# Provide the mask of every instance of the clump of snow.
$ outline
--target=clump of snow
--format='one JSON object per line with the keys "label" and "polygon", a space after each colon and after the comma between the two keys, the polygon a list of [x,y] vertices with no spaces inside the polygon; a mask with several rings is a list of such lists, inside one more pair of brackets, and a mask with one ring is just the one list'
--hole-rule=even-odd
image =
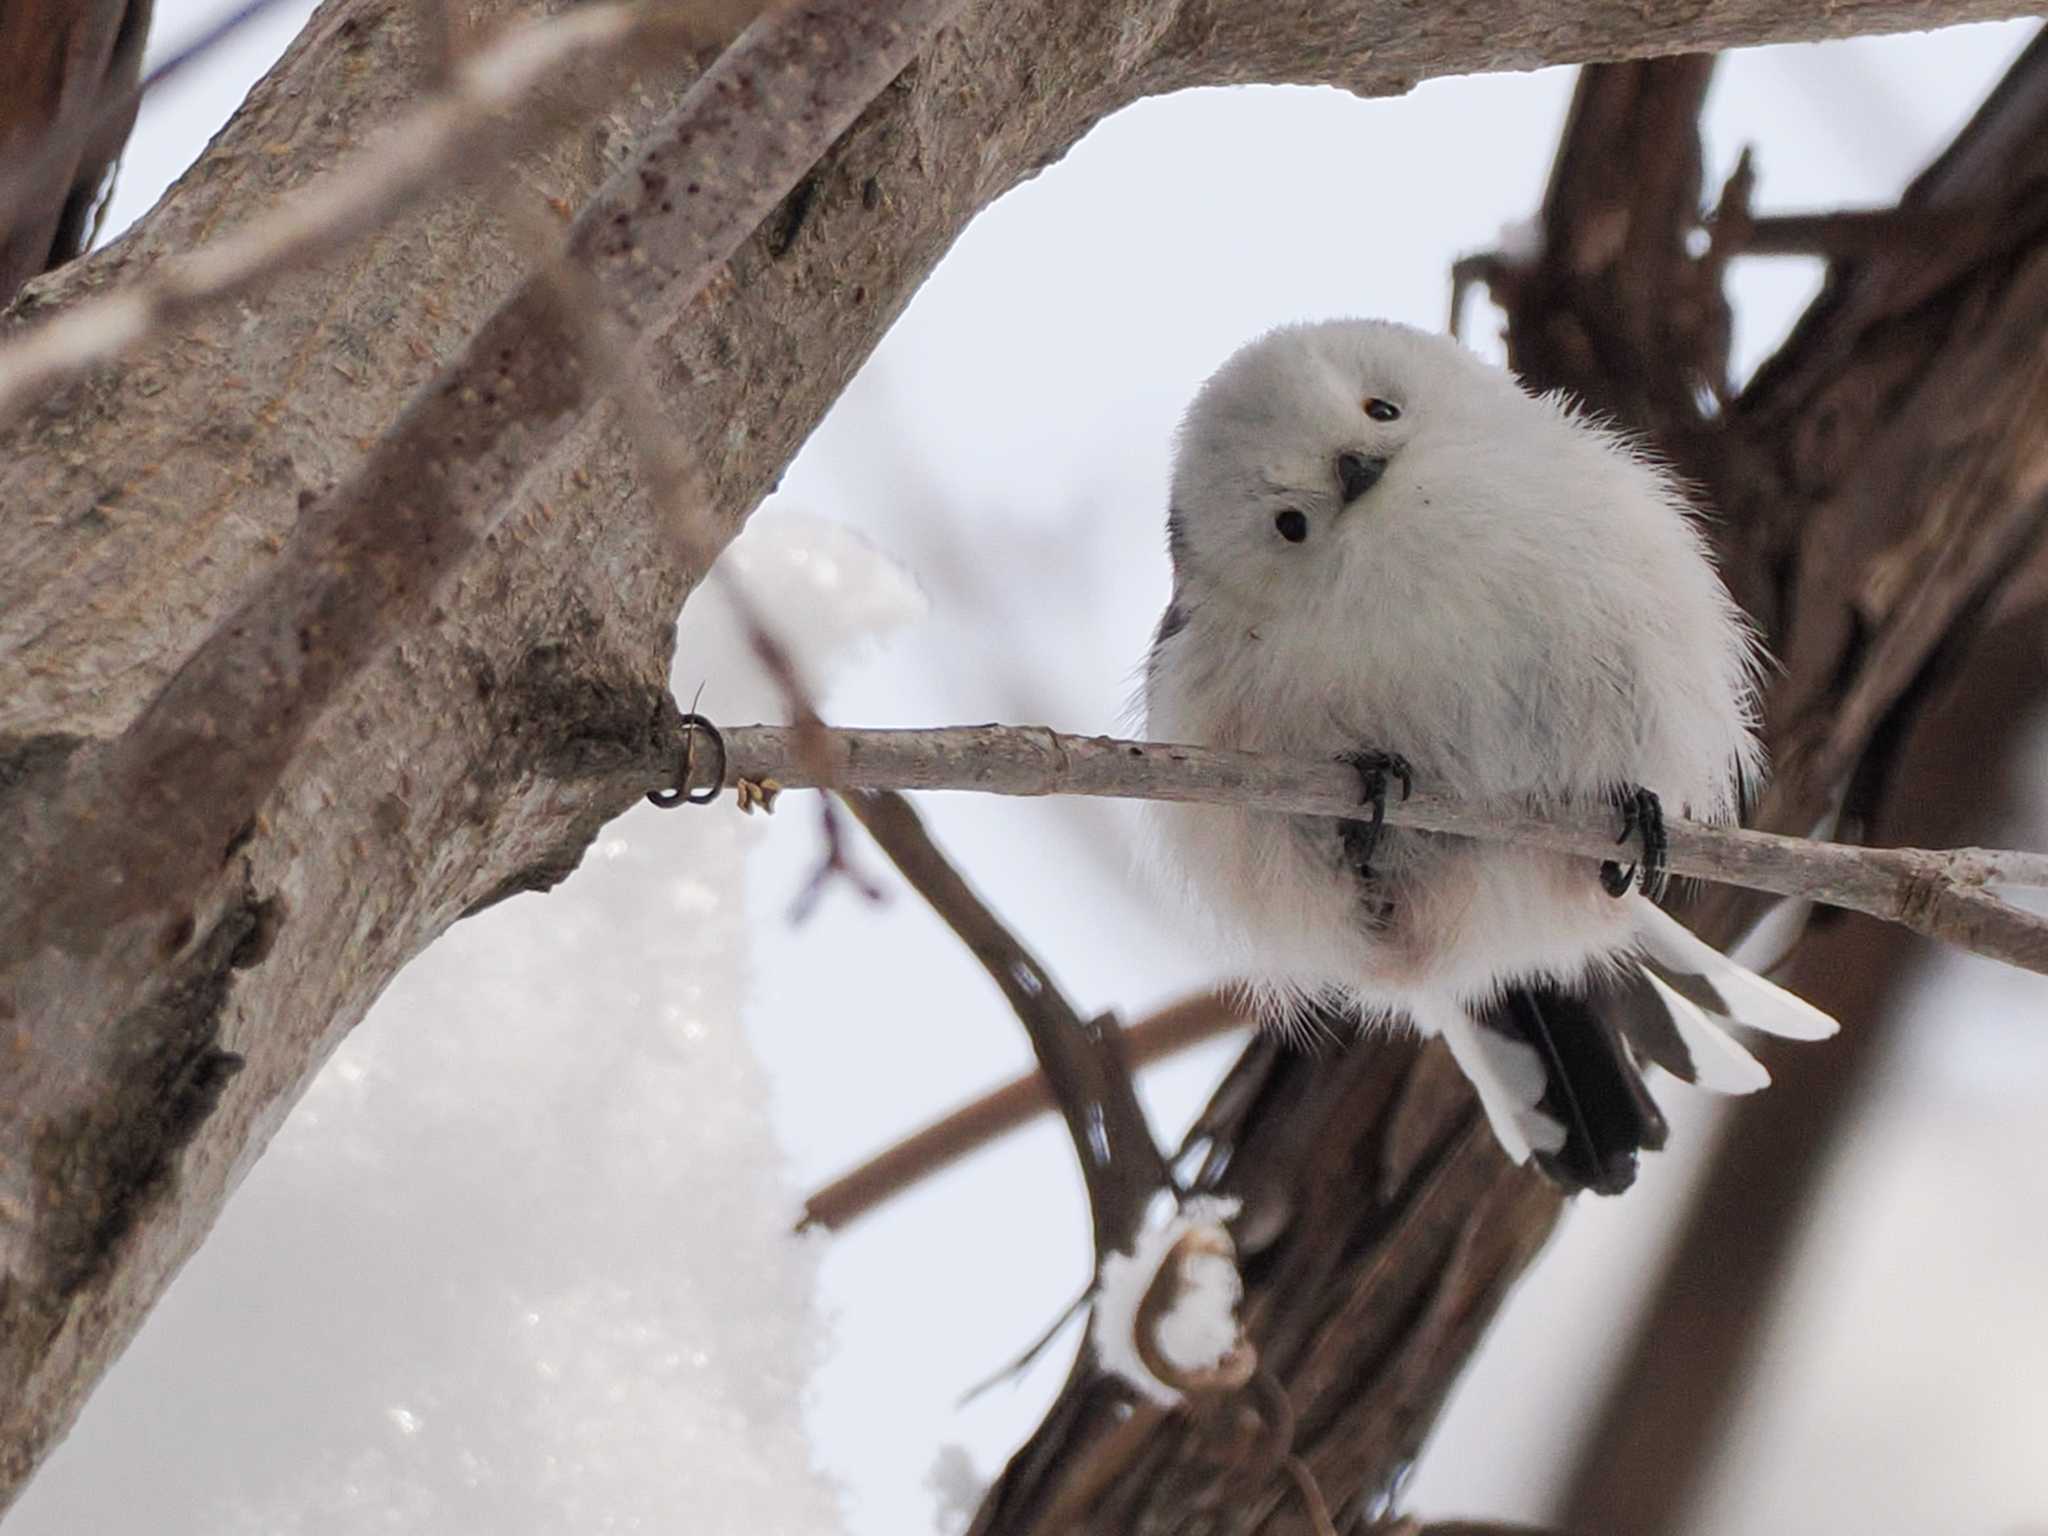
{"label": "clump of snow", "polygon": [[1495,253],[1503,262],[1516,267],[1533,266],[1543,255],[1544,233],[1541,219],[1534,217],[1525,217],[1504,222],[1499,229],[1495,244]]}
{"label": "clump of snow", "polygon": [[[309,1088],[218,1224],[8,1520],[9,1536],[133,1529],[141,1508],[158,1536],[354,1536],[368,1533],[493,1532],[493,1536],[740,1531],[824,1536],[843,1527],[836,1490],[815,1468],[802,1408],[825,1335],[813,1303],[819,1248],[790,1236],[793,1190],[771,1128],[768,1080],[739,1024],[749,970],[744,857],[770,828],[724,804],[695,811],[637,809],[605,829],[577,872],[554,894],[515,898],[457,925],[401,975]],[[755,593],[815,677],[919,601],[909,581],[857,538],[803,514],[763,512],[738,545]],[[678,686],[708,677],[723,721],[777,717],[780,705],[721,602],[696,601],[681,622]]]}
{"label": "clump of snow", "polygon": [[791,653],[802,676],[814,686],[874,645],[878,638],[923,616],[929,604],[910,574],[850,528],[772,501],[753,514],[745,533],[719,559],[716,578],[704,582],[685,608],[671,685],[686,707],[702,683],[701,711],[717,722],[737,724],[788,718],[787,706],[772,678],[743,637],[728,583],[737,582]]}
{"label": "clump of snow", "polygon": [[[1183,1390],[1160,1377],[1144,1357],[1149,1352],[1182,1377],[1218,1369],[1239,1347],[1241,1337],[1236,1314],[1242,1295],[1242,1280],[1235,1263],[1235,1248],[1224,1224],[1239,1210],[1236,1200],[1199,1195],[1184,1202],[1165,1219],[1152,1221],[1138,1234],[1130,1251],[1110,1254],[1103,1260],[1091,1327],[1091,1342],[1103,1370],[1124,1380],[1161,1407],[1176,1407],[1184,1398]],[[1143,1323],[1152,1330],[1150,1340],[1140,1339],[1141,1311],[1156,1282],[1174,1287],[1165,1308]],[[1162,1277],[1161,1268],[1172,1261],[1178,1273]]]}
{"label": "clump of snow", "polygon": [[1239,1335],[1236,1310],[1242,1298],[1242,1281],[1231,1253],[1204,1248],[1181,1258],[1179,1298],[1160,1318],[1154,1330],[1161,1354],[1182,1371],[1212,1370],[1235,1347]]}
{"label": "clump of snow", "polygon": [[925,1483],[935,1496],[935,1526],[940,1536],[959,1536],[968,1529],[987,1491],[988,1484],[965,1449],[957,1444],[949,1443],[939,1448]]}

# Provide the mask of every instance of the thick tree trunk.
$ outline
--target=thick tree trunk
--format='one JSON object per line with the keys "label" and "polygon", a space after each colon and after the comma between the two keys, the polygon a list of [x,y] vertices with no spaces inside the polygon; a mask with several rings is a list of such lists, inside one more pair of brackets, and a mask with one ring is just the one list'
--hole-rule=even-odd
{"label": "thick tree trunk", "polygon": [[[87,795],[103,762],[278,557],[307,504],[351,479],[522,277],[522,244],[493,215],[489,190],[464,181],[431,206],[229,307],[189,315],[147,347],[48,398],[0,432],[0,887],[49,932],[0,973],[0,1502],[19,1486],[192,1247],[315,1068],[404,962],[467,910],[559,879],[634,791],[610,768],[642,758],[668,705],[663,688],[673,619],[697,572],[635,484],[631,453],[580,379],[564,401],[578,424],[553,450],[518,461],[519,488],[431,604],[310,712],[271,786],[227,817],[235,832],[169,882],[154,868],[128,871],[152,892],[115,932],[65,901],[95,871],[68,869],[52,806]],[[1383,94],[1444,73],[1886,29],[2010,13],[2011,1],[1729,0],[1647,11],[1576,0],[1448,5],[1068,2],[964,5],[681,318],[648,339],[676,433],[701,465],[721,535],[737,529],[919,283],[976,210],[1059,155],[1098,118],[1142,94],[1202,83],[1318,80]],[[331,0],[194,170],[129,238],[23,293],[16,326],[91,300],[174,253],[200,247],[334,165],[432,86],[434,48],[411,5]],[[655,64],[597,120],[560,134],[522,163],[521,182],[571,208],[584,206],[691,73]],[[94,957],[120,948],[148,957],[140,993],[95,987]],[[212,744],[226,784],[255,743],[227,734]],[[130,807],[88,802],[79,825],[104,827]]]}

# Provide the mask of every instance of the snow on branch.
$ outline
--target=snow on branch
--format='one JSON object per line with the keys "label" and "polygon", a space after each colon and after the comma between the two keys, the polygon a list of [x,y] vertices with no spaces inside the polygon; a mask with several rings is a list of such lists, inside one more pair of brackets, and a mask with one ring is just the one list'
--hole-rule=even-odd
{"label": "snow on branch", "polygon": [[1101,1258],[1099,1289],[1090,1328],[1090,1341],[1103,1368],[1161,1406],[1176,1407],[1191,1393],[1235,1389],[1248,1383],[1257,1366],[1257,1354],[1241,1330],[1237,1312],[1244,1292],[1234,1244],[1225,1224],[1239,1212],[1237,1200],[1199,1195],[1183,1201],[1167,1219],[1149,1223],[1126,1249]]}
{"label": "snow on branch", "polygon": [[[717,782],[793,788],[959,790],[1021,796],[1074,795],[1235,804],[1263,810],[1363,818],[1356,773],[1344,764],[1197,747],[1072,735],[1040,727],[990,725],[919,730],[826,730],[800,754],[795,730],[770,725],[723,730],[724,755],[695,750],[695,789]],[[1981,849],[1933,850],[1867,848],[1703,824],[1672,816],[1667,821],[1671,872],[1858,911],[2025,969],[2048,974],[2048,918],[1994,896],[1990,886],[2048,889],[2048,854]],[[1615,817],[1604,810],[1463,805],[1431,794],[1426,785],[1385,809],[1390,824],[1610,859],[1616,846]]]}

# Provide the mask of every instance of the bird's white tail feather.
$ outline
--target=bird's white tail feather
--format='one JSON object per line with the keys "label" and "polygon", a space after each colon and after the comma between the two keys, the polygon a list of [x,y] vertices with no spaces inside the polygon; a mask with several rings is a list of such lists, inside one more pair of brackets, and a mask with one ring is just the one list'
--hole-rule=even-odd
{"label": "bird's white tail feather", "polygon": [[[1732,1022],[1789,1039],[1816,1040],[1831,1037],[1840,1029],[1837,1020],[1717,951],[1652,902],[1640,896],[1635,898],[1635,927],[1645,960],[1653,975],[1668,981],[1691,977],[1725,1004],[1719,1012]],[[1674,1023],[1681,1016],[1674,1009]]]}
{"label": "bird's white tail feather", "polygon": [[1495,1136],[1512,1161],[1526,1164],[1534,1151],[1557,1152],[1566,1142],[1565,1126],[1537,1107],[1546,1090],[1546,1070],[1535,1048],[1481,1027],[1462,1007],[1448,1003],[1438,1007],[1413,1006],[1410,1013],[1423,1033],[1441,1035],[1461,1071],[1474,1087]]}
{"label": "bird's white tail feather", "polygon": [[1771,1078],[1764,1066],[1698,1006],[1668,985],[1653,971],[1645,971],[1690,1059],[1695,1085],[1709,1091],[1731,1095],[1746,1095],[1768,1086]]}

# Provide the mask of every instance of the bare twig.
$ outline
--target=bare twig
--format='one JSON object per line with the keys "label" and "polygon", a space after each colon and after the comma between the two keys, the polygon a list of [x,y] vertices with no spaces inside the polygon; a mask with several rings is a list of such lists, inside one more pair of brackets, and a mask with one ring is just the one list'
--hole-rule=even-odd
{"label": "bare twig", "polygon": [[[869,790],[846,793],[847,804],[915,889],[960,937],[1005,995],[1028,1033],[1045,1079],[1062,1111],[1087,1190],[1096,1271],[1101,1274],[1111,1254],[1137,1250],[1138,1235],[1154,1197],[1174,1187],[1171,1171],[1154,1138],[1138,1100],[1113,1016],[1084,1020],[1056,986],[1042,965],[986,906],[932,840],[908,800],[894,792]],[[1138,1401],[1117,1435],[1137,1434],[1163,1412],[1154,1402]],[[1239,1346],[1219,1368],[1218,1385],[1235,1369],[1254,1369],[1257,1355],[1240,1335]],[[1076,1378],[1087,1379],[1097,1372],[1090,1354],[1076,1361]],[[1141,1351],[1147,1336],[1142,1306],[1134,1332]],[[1071,1498],[1089,1483],[1085,1475],[1065,1490]]]}
{"label": "bare twig", "polygon": [[[1812,256],[1834,261],[1850,260],[1900,245],[1932,248],[1958,239],[1958,221],[1971,218],[1969,211],[1889,207],[1885,208],[1755,216],[1730,254],[1754,256]],[[1986,219],[1999,217],[2004,210],[1982,209],[1976,217]]]}
{"label": "bare twig", "polygon": [[1138,1104],[1113,1018],[1084,1019],[1060,991],[1045,968],[987,907],[935,844],[908,800],[889,791],[848,792],[845,802],[908,881],[958,935],[1002,991],[1026,1029],[1044,1075],[1059,1104],[1078,1156],[1088,1193],[1097,1260],[1130,1244],[1152,1195],[1171,1186],[1169,1171]]}
{"label": "bare twig", "polygon": [[1041,1332],[1037,1337],[1008,1362],[963,1392],[957,1406],[963,1407],[1004,1381],[1020,1377],[1036,1363],[1077,1316],[1085,1314],[1094,1299],[1094,1284],[1092,1280]]}
{"label": "bare twig", "polygon": [[1456,259],[1452,266],[1447,333],[1455,339],[1463,339],[1463,318],[1468,298],[1474,288],[1482,286],[1494,291],[1512,281],[1516,265],[1505,251],[1493,250],[1472,253]]}
{"label": "bare twig", "polygon": [[[1065,734],[1038,727],[983,726],[912,730],[833,730],[825,733],[825,771],[813,778],[818,752],[798,753],[792,731],[757,725],[726,730],[726,780],[773,778],[789,788],[815,787],[820,778],[842,788],[947,789],[1025,796],[1062,794],[1241,805],[1255,809],[1354,818],[1362,817],[1355,774],[1342,763]],[[1674,873],[1859,911],[2026,969],[2048,972],[2048,919],[1992,896],[1989,885],[2048,889],[2048,854],[1975,849],[1931,850],[1866,848],[1704,824],[1668,817],[1670,867]],[[1466,806],[1420,792],[1385,809],[1391,824],[1606,858],[1614,851],[1615,827],[1606,812]]]}
{"label": "bare twig", "polygon": [[1303,1504],[1314,1536],[1339,1536],[1323,1494],[1311,1470],[1299,1456],[1289,1453],[1283,1459],[1282,1465],[1295,1485]]}
{"label": "bare twig", "polygon": [[[816,1227],[838,1231],[914,1185],[1057,1105],[1044,1074],[1033,1072],[1014,1079],[908,1137],[812,1194],[805,1202],[798,1230]],[[1183,999],[1121,1030],[1121,1052],[1133,1070],[1254,1021],[1239,997],[1230,991],[1208,991]]]}

